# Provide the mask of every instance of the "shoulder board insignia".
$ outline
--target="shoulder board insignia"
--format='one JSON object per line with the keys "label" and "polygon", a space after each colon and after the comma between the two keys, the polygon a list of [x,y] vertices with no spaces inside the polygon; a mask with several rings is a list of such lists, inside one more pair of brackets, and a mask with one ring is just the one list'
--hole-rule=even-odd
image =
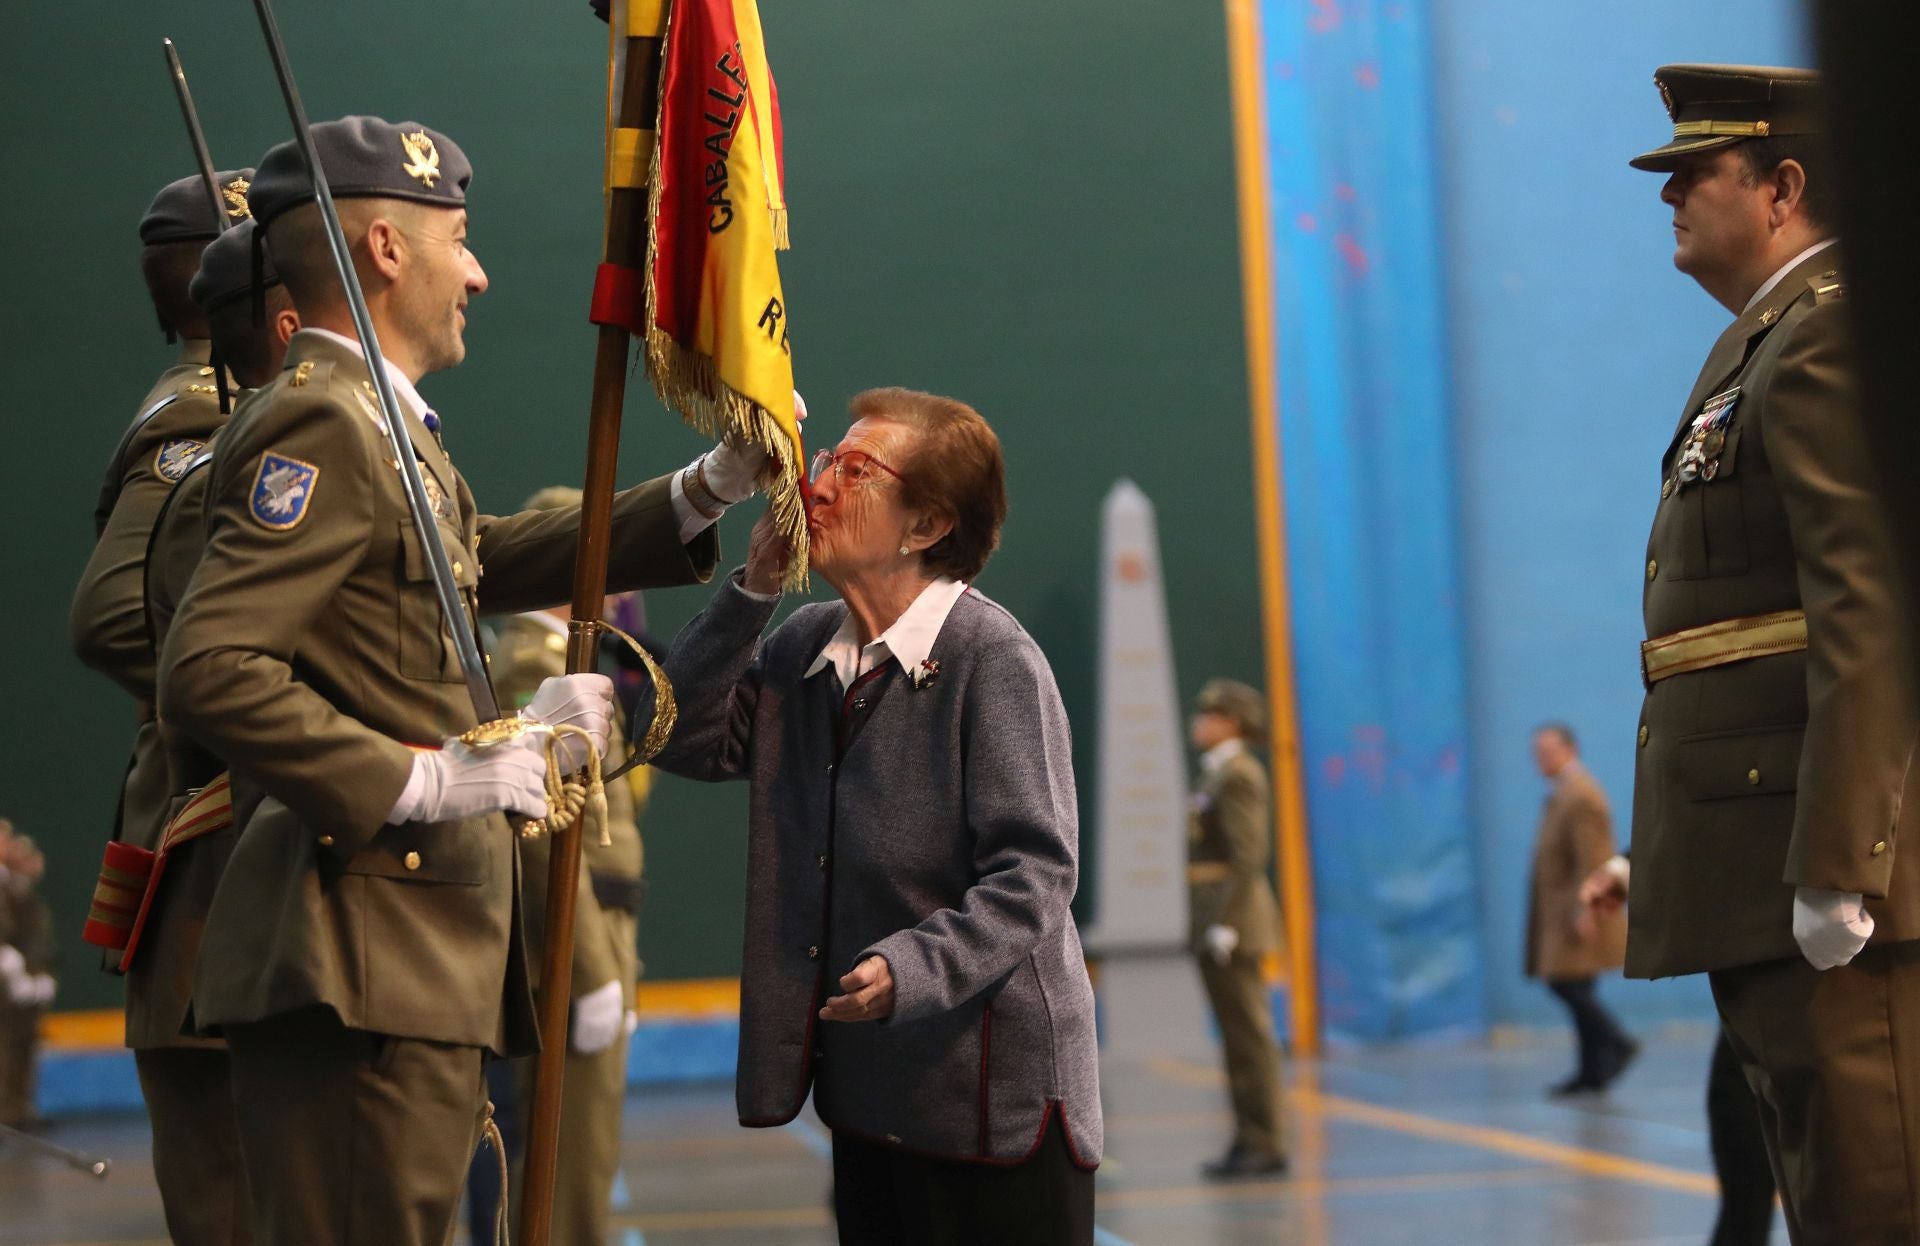
{"label": "shoulder board insignia", "polygon": [[384,436],[388,431],[388,425],[382,414],[370,382],[363,382],[353,391],[368,417]]}
{"label": "shoulder board insignia", "polygon": [[314,361],[308,360],[300,363],[296,368],[293,376],[289,379],[289,384],[294,387],[301,387],[308,384],[315,366]]}
{"label": "shoulder board insignia", "polygon": [[198,376],[207,377],[214,375],[214,370],[212,366],[201,366],[198,371]]}
{"label": "shoulder board insignia", "polygon": [[212,396],[218,393],[216,386],[196,383],[190,383],[182,386],[182,393],[187,394],[196,394]]}
{"label": "shoulder board insignia", "polygon": [[159,448],[153,463],[155,473],[169,483],[177,483],[186,473],[195,455],[203,449],[205,443],[192,439],[178,438],[167,441]]}
{"label": "shoulder board insignia", "polygon": [[1763,311],[1759,317],[1760,324],[1764,326],[1770,326],[1778,320],[1782,311],[1777,307],[1770,307]]}
{"label": "shoulder board insignia", "polygon": [[1845,294],[1845,284],[1837,280],[1828,280],[1823,283],[1815,284],[1813,291],[1817,305],[1842,298]]}
{"label": "shoulder board insignia", "polygon": [[250,498],[250,509],[255,519],[269,529],[284,531],[297,526],[307,513],[320,468],[315,465],[273,452],[263,453]]}

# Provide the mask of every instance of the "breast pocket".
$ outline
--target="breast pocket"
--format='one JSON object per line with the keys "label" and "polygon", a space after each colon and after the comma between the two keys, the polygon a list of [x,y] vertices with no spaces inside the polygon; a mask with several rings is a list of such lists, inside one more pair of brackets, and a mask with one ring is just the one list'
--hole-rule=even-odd
{"label": "breast pocket", "polygon": [[1708,457],[1706,471],[1693,481],[1680,485],[1670,502],[1664,504],[1655,525],[1660,565],[1676,580],[1706,579],[1746,574],[1750,564],[1742,478],[1739,470],[1741,430],[1736,426],[1727,430],[1718,453]]}
{"label": "breast pocket", "polygon": [[[408,678],[449,682],[465,681],[434,586],[431,569],[410,520],[400,522],[399,547],[402,552],[396,607],[396,619],[398,670]],[[441,524],[438,530],[468,612],[472,611],[477,583],[476,561],[455,534]],[[459,621],[462,626],[472,627],[470,618]]]}

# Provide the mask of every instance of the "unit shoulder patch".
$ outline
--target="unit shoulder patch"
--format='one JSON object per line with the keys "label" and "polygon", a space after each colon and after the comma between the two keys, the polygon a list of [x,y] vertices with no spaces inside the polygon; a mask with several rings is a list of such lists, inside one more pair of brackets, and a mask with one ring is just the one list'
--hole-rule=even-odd
{"label": "unit shoulder patch", "polygon": [[160,446],[153,462],[153,471],[168,483],[177,483],[186,473],[194,457],[205,446],[203,441],[183,438],[176,438],[167,441]]}
{"label": "unit shoulder patch", "polygon": [[256,520],[265,527],[279,531],[292,529],[302,521],[308,510],[320,468],[312,464],[273,452],[265,452],[262,457],[250,497],[250,510]]}

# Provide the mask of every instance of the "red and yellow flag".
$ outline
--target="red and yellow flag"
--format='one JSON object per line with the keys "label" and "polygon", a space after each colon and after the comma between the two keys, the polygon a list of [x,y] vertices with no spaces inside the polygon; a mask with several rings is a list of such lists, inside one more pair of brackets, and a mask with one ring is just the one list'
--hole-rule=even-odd
{"label": "red and yellow flag", "polygon": [[695,427],[712,435],[734,432],[762,445],[779,470],[768,490],[777,522],[793,553],[788,576],[797,584],[805,577],[807,536],[802,491],[804,465],[795,407],[788,316],[776,255],[788,239],[779,108],[755,0],[673,0],[668,17],[653,165],[651,171],[646,335],[648,373],[661,397]]}

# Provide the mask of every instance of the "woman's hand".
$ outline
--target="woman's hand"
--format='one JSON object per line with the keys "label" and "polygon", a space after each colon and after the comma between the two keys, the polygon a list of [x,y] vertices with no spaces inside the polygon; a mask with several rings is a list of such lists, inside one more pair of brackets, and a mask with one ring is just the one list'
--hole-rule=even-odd
{"label": "woman's hand", "polygon": [[889,965],[885,958],[877,955],[866,958],[840,979],[840,988],[847,993],[830,997],[818,1014],[821,1020],[851,1022],[881,1020],[891,1015],[894,1007],[894,985]]}
{"label": "woman's hand", "polygon": [[744,586],[748,591],[763,595],[778,595],[781,591],[789,555],[787,544],[774,525],[772,508],[770,504],[751,530],[745,573]]}

